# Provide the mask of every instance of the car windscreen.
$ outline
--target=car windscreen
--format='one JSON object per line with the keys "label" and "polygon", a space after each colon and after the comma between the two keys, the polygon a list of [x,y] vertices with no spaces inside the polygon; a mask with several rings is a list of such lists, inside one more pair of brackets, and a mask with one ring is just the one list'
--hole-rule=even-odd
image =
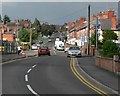
{"label": "car windscreen", "polygon": [[78,47],[70,47],[69,50],[80,50],[80,48]]}
{"label": "car windscreen", "polygon": [[40,49],[47,49],[49,48],[45,46],[41,46],[43,47],[40,47]]}

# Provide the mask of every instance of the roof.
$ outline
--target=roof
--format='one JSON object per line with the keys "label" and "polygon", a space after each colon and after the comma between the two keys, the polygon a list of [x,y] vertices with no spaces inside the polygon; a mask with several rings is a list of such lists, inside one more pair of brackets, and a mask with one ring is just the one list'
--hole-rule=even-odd
{"label": "roof", "polygon": [[112,24],[112,23],[111,19],[99,19],[102,31],[103,30],[111,30]]}

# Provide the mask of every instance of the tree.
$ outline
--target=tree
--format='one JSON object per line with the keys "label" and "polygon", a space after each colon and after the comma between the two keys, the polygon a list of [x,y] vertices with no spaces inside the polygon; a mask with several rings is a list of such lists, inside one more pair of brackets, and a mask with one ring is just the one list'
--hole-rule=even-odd
{"label": "tree", "polygon": [[33,24],[33,26],[36,30],[38,34],[41,30],[41,26],[40,22],[36,17],[35,20]]}
{"label": "tree", "polygon": [[43,23],[42,26],[41,31],[42,35],[48,36],[49,34],[49,25],[45,23]]}
{"label": "tree", "polygon": [[[90,39],[91,41],[91,45],[95,45],[96,47],[96,33],[93,33]],[[101,49],[102,45],[103,44],[99,41],[101,40],[97,40],[97,44],[99,49]]]}
{"label": "tree", "polygon": [[93,33],[90,40],[91,40],[91,45],[96,45],[96,35],[97,34]]}
{"label": "tree", "polygon": [[117,40],[118,37],[117,34],[110,30],[105,30],[103,33],[103,43],[102,52],[101,50],[100,54],[106,57],[113,57],[113,55],[120,55],[120,50],[119,46],[115,43],[114,44],[113,40]]}
{"label": "tree", "polygon": [[118,37],[116,33],[113,32],[115,31],[110,30],[106,30],[104,31],[102,37],[103,35],[103,42],[102,40],[103,43],[108,40],[117,40]]}
{"label": "tree", "polygon": [[104,42],[103,46],[102,55],[108,57],[113,57],[113,55],[120,55],[120,49],[118,45],[110,40],[108,40]]}
{"label": "tree", "polygon": [[29,42],[29,38],[30,36],[28,30],[24,28],[24,30],[23,28],[20,32],[19,30],[19,37],[20,41],[25,42]]}
{"label": "tree", "polygon": [[48,25],[47,23],[43,23],[42,26],[41,31],[42,35],[48,36],[49,34],[51,36],[53,33],[54,32],[56,31],[56,26],[54,25]]}
{"label": "tree", "polygon": [[[19,33],[19,35],[20,41],[25,42],[29,42],[30,38],[30,29],[24,29],[26,28],[22,29]],[[38,36],[35,30],[32,30],[32,40],[38,39],[37,38]]]}
{"label": "tree", "polygon": [[3,20],[4,24],[8,24],[6,23],[11,22],[10,18],[6,15],[5,14]]}

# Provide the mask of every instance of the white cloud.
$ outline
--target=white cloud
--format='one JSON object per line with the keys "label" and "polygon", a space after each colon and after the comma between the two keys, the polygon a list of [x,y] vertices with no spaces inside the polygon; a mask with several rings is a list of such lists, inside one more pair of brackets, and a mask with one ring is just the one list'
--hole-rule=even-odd
{"label": "white cloud", "polygon": [[[0,0],[0,1],[5,2],[83,2],[83,0]],[[119,2],[119,0],[84,0],[84,2]]]}

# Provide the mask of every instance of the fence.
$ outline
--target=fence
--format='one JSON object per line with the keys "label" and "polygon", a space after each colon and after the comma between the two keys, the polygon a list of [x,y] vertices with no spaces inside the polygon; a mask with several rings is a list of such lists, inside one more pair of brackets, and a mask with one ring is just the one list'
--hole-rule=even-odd
{"label": "fence", "polygon": [[2,49],[0,51],[2,51],[3,55],[4,54],[17,53],[17,49],[16,44],[15,42],[10,42],[4,41],[2,47],[1,46]]}

